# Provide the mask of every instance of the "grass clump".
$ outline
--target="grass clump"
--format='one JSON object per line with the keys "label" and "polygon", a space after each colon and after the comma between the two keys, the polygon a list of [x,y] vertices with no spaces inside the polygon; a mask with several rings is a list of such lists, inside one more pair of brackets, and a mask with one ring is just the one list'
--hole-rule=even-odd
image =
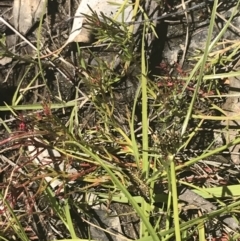
{"label": "grass clump", "polygon": [[[17,60],[17,65],[23,64],[24,72],[19,79],[11,103],[0,107],[0,111],[10,111],[12,115],[11,119],[1,121],[6,137],[1,140],[2,178],[0,198],[1,226],[0,237],[4,240],[66,240],[95,239],[94,233],[91,229],[94,225],[94,214],[104,211],[104,218],[116,218],[123,229],[122,234],[102,226],[103,233],[127,240],[133,239],[142,240],[204,240],[214,233],[218,219],[226,220],[226,213],[233,219],[238,216],[239,203],[238,178],[234,179],[234,185],[219,177],[229,166],[222,167],[211,160],[218,154],[240,143],[238,136],[233,140],[218,147],[213,136],[213,125],[219,125],[219,119],[230,119],[218,113],[224,113],[214,99],[223,99],[221,82],[215,79],[237,75],[237,73],[223,73],[221,68],[238,55],[238,49],[232,50],[236,43],[231,44],[221,51],[217,50],[221,39],[231,22],[238,8],[238,1],[231,16],[224,27],[214,39],[212,36],[218,1],[214,1],[205,51],[194,57],[194,69],[189,73],[176,63],[173,67],[174,73],[170,74],[170,64],[162,62],[159,66],[162,75],[152,76],[149,57],[145,52],[148,47],[145,37],[150,33],[155,34],[152,23],[146,20],[135,34],[131,25],[121,24],[112,19],[94,14],[88,17],[88,24],[93,30],[97,41],[94,46],[82,48],[78,43],[75,47],[75,65],[69,58],[65,49],[61,52],[64,65],[53,58],[41,59],[40,46],[38,50],[38,60],[25,61],[23,56],[18,57],[7,49],[2,55],[14,56]],[[238,240],[238,222],[231,225],[232,233],[225,227],[220,227],[220,233],[234,240]],[[124,223],[128,217],[136,217],[137,223],[128,233]],[[63,65],[75,72],[68,80],[59,78],[59,69],[66,75]],[[137,12],[141,12],[148,19],[147,15],[137,3]],[[224,54],[231,50],[230,59]],[[211,73],[220,68],[221,73]],[[58,77],[52,80],[51,73]],[[50,63],[54,63],[53,71]]]}

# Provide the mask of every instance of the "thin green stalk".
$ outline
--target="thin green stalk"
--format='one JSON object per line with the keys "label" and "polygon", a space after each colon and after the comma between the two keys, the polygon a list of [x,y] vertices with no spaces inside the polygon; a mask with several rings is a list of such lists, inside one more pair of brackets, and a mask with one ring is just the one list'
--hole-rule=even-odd
{"label": "thin green stalk", "polygon": [[174,155],[173,157],[172,155],[168,157],[170,162],[170,172],[171,178],[170,176],[171,184],[172,197],[173,209],[174,222],[175,232],[175,240],[177,241],[181,241],[181,236],[180,223],[178,206],[178,202],[177,185],[175,168]]}
{"label": "thin green stalk", "polygon": [[136,140],[134,128],[134,123],[137,101],[139,97],[141,89],[141,86],[139,86],[136,92],[133,106],[131,120],[129,124],[131,136],[132,145],[133,153],[135,158],[135,162],[136,162],[138,168],[140,168],[139,152],[138,147]]}
{"label": "thin green stalk", "polygon": [[1,240],[5,241],[9,241],[9,240],[0,235]]}
{"label": "thin green stalk", "polygon": [[75,232],[74,226],[72,221],[74,220],[71,218],[70,209],[68,202],[68,200],[65,200],[65,204],[64,209],[65,209],[66,221],[68,225],[68,227],[69,231],[72,239],[77,238],[77,236]]}
{"label": "thin green stalk", "polygon": [[[9,111],[9,108],[11,108],[15,110],[42,110],[43,108],[42,104],[38,103],[40,104],[34,104],[20,105],[14,106],[16,105],[6,106],[0,106],[0,111]],[[74,107],[75,105],[75,101],[68,101],[70,102],[62,103],[51,103],[50,109],[56,109],[70,107]]]}
{"label": "thin green stalk", "polygon": [[146,27],[144,24],[142,37],[141,62],[141,78],[142,98],[142,146],[143,150],[142,159],[142,170],[144,175],[146,179],[148,179],[149,173],[149,169],[148,150],[148,107],[147,88],[147,66],[145,52],[145,35]]}
{"label": "thin green stalk", "polygon": [[24,74],[19,82],[19,83],[12,99],[12,105],[18,105],[18,104],[22,98],[24,93],[21,93],[17,101],[17,96],[18,96],[21,85],[26,76],[28,75],[30,70],[33,65],[34,64],[30,64]]}
{"label": "thin green stalk", "polygon": [[[208,52],[210,51],[209,47],[211,42],[212,34],[214,26],[215,21],[215,17],[218,4],[218,0],[216,0],[215,2],[214,0],[214,5],[212,10],[212,14],[210,24],[208,31],[207,39],[206,44],[206,49],[207,49],[204,53],[203,57],[201,59],[200,73],[198,77],[197,83],[195,87],[195,91],[194,91],[192,99],[188,110],[187,115],[184,121],[181,134],[182,136],[185,132],[192,113],[193,108],[196,98],[197,97],[201,82],[202,82],[202,78],[204,74],[205,64],[208,56]],[[194,71],[192,71],[192,75],[195,74],[198,68],[198,65],[196,65],[194,69]]]}
{"label": "thin green stalk", "polygon": [[46,196],[48,200],[49,204],[54,211],[54,213],[58,215],[58,216],[61,220],[67,229],[68,227],[68,226],[65,213],[62,207],[60,206],[55,194],[51,189],[52,188],[48,187],[44,190],[46,195]]}
{"label": "thin green stalk", "polygon": [[[145,52],[145,43],[146,25],[144,25],[143,30],[142,36],[141,63],[141,79],[142,99],[142,146],[143,150],[142,157],[142,173],[146,180],[149,176],[149,168],[148,141],[149,143],[148,136],[148,107],[147,80],[147,74],[148,72],[146,59]],[[142,209],[145,214],[146,219],[149,219],[149,214],[150,216],[151,209],[150,205],[145,205]],[[143,231],[141,232],[145,235],[142,237],[148,236],[148,233],[145,231],[144,222],[141,222]]]}
{"label": "thin green stalk", "polygon": [[[205,159],[210,156],[217,154],[227,149],[232,146],[236,145],[240,143],[240,138],[237,138],[237,139],[221,147],[215,149],[210,152],[205,153],[184,163],[180,166],[178,166],[174,169],[177,171],[185,168],[195,163],[200,160]],[[167,175],[166,171],[165,173],[164,171],[162,174],[161,172],[161,177],[163,177]]]}
{"label": "thin green stalk", "polygon": [[39,71],[35,76],[30,82],[24,90],[25,91],[21,92],[18,98],[17,97],[18,94],[21,86],[21,84],[23,81],[25,77],[26,76],[27,76],[29,70],[30,72],[30,65],[28,69],[26,72],[19,83],[16,91],[15,92],[12,102],[13,105],[18,105],[23,98],[27,91],[31,86],[37,79],[41,73]]}
{"label": "thin green stalk", "polygon": [[[227,149],[232,146],[236,145],[240,143],[240,138],[238,138],[233,141],[225,145],[215,149],[209,152],[203,154],[186,162],[181,165],[176,167],[175,170],[176,171],[182,170],[183,169],[189,166],[194,164],[195,163],[200,160],[205,159],[210,156],[217,154]],[[161,170],[154,174],[155,175],[147,180],[147,184],[148,184],[153,181],[158,179],[161,177],[166,177],[167,175],[167,171],[163,171]]]}
{"label": "thin green stalk", "polygon": [[208,54],[217,43],[227,29],[233,18],[238,11],[238,7],[240,3],[240,0],[238,0],[238,1],[229,19],[223,28],[215,39],[211,42],[212,33],[215,21],[216,12],[218,4],[218,0],[216,0],[215,2],[214,0],[214,5],[212,10],[212,14],[209,28],[207,41],[206,42],[206,49],[203,55],[195,66],[188,79],[187,80],[185,85],[182,91],[182,93],[184,92],[189,83],[193,78],[198,69],[200,68],[200,74],[198,75],[198,79],[194,94],[193,95],[187,114],[182,127],[181,135],[184,135],[185,132],[192,113],[194,103],[196,99],[201,82],[204,77],[204,71],[205,65],[208,55]]}
{"label": "thin green stalk", "polygon": [[[167,231],[170,227],[171,222],[170,221],[171,217],[171,213],[172,199],[172,193],[171,180],[170,167],[167,163],[166,165],[166,169],[168,180],[168,191],[169,189],[167,204],[167,211],[166,215],[167,213],[166,224],[165,226],[166,228]],[[170,238],[169,234],[167,234],[165,238]]]}
{"label": "thin green stalk", "polygon": [[[136,0],[134,4],[134,7],[132,17],[132,21],[135,21],[137,14],[138,11],[140,6],[140,0]],[[134,25],[131,25],[129,29],[129,33],[132,34],[134,33]]]}

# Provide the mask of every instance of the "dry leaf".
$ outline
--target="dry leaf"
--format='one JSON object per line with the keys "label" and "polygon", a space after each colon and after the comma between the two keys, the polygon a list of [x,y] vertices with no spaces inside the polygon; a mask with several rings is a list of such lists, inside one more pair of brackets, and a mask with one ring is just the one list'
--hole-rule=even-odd
{"label": "dry leaf", "polygon": [[0,65],[5,65],[11,62],[12,60],[12,58],[8,57],[1,57],[0,60]]}
{"label": "dry leaf", "polygon": [[[76,42],[80,42],[87,43],[91,41],[91,31],[88,29],[84,28],[83,24],[86,24],[86,20],[84,14],[87,15],[91,15],[92,12],[91,9],[99,15],[99,17],[102,12],[107,18],[112,18],[117,14],[119,9],[121,8],[125,1],[123,0],[112,0],[108,2],[109,1],[95,0],[82,0],[75,14],[72,28],[71,33],[68,39],[66,44],[67,44],[74,41]],[[120,22],[124,21],[125,22],[131,21],[130,20],[132,16],[132,5],[128,4],[124,4],[124,11],[121,12],[118,16],[116,20]]]}
{"label": "dry leaf", "polygon": [[46,0],[14,0],[13,9],[13,13],[14,25],[17,30],[24,35],[25,34],[26,34],[31,27],[38,21],[45,12]]}

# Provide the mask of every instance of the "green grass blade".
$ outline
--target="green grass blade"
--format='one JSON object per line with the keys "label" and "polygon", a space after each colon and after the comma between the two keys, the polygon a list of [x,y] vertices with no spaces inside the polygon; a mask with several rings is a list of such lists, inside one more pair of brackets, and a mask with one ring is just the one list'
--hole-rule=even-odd
{"label": "green grass blade", "polygon": [[[218,0],[217,0],[215,1],[214,2],[210,23],[210,25],[208,31],[207,39],[206,44],[206,51],[205,51],[203,56],[201,59],[200,74],[199,74],[197,82],[193,96],[191,100],[190,106],[189,106],[187,114],[182,127],[181,135],[183,136],[187,128],[192,112],[195,101],[199,90],[200,85],[202,81],[202,78],[204,74],[205,65],[208,55],[209,51],[210,51],[209,47],[211,42],[213,29],[214,28],[216,12],[218,4]],[[193,72],[197,70],[198,65],[196,65],[194,71],[191,73],[195,74],[195,72]]]}
{"label": "green grass blade", "polygon": [[141,59],[141,79],[142,99],[142,146],[143,150],[142,159],[142,171],[145,178],[148,179],[149,173],[149,168],[148,149],[148,105],[147,84],[147,66],[145,52],[145,39],[146,26],[144,25],[142,37]]}

